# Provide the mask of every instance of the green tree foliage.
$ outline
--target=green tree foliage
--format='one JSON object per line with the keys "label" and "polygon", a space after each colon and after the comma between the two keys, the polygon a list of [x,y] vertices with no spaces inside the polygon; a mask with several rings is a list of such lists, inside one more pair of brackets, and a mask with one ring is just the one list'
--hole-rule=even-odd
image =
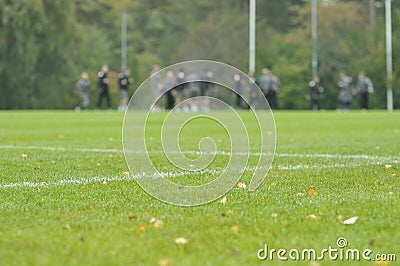
{"label": "green tree foliage", "polygon": [[[247,72],[248,66],[248,0],[225,1],[203,0],[194,1],[182,0],[77,0],[73,1],[55,0],[0,0],[0,81],[0,109],[38,108],[72,108],[79,100],[75,85],[81,71],[88,71],[93,85],[96,81],[96,75],[102,64],[108,64],[112,71],[112,98],[115,105],[119,99],[116,83],[116,74],[120,69],[121,50],[120,45],[121,12],[128,12],[128,64],[132,69],[136,87],[148,77],[152,64],[169,65],[183,60],[200,59],[212,59],[229,63]],[[321,0],[318,7],[319,63],[319,75],[326,90],[321,99],[323,109],[336,108],[338,90],[337,85],[339,71],[347,71],[357,82],[357,72],[363,71],[374,80],[376,91],[370,100],[373,108],[386,108],[386,76],[384,7],[376,7],[375,25],[371,23],[370,7],[383,1],[347,0]],[[309,103],[305,98],[311,76],[311,31],[310,0],[273,0],[263,1],[257,0],[257,76],[265,66],[281,79],[282,87],[279,97],[280,107],[288,109],[309,108]],[[400,1],[393,1],[393,48],[400,46]],[[400,107],[399,82],[397,78],[400,67],[397,52],[394,48],[394,94],[396,107]],[[96,89],[92,85],[92,96],[96,96]]]}
{"label": "green tree foliage", "polygon": [[26,0],[22,1],[2,1],[0,8],[0,62],[0,75],[2,83],[0,104],[1,108],[14,108],[63,107],[67,106],[70,99],[68,92],[64,91],[68,83],[73,77],[71,56],[73,57],[75,42],[75,22],[73,14],[73,5],[70,1],[56,0]]}

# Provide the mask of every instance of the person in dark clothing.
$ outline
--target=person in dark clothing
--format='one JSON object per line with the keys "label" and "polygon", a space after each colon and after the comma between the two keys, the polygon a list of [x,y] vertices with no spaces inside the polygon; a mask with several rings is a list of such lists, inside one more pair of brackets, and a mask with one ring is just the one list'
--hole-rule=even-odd
{"label": "person in dark clothing", "polygon": [[246,103],[242,97],[243,97],[243,92],[244,88],[243,79],[240,73],[236,74],[235,74],[233,78],[235,82],[235,86],[236,102],[235,100],[236,107],[246,109],[248,109]]}
{"label": "person in dark clothing", "polygon": [[268,69],[265,68],[262,70],[262,74],[258,81],[258,83],[272,110],[273,109],[278,109],[278,104],[277,95],[280,89],[280,82],[278,78],[271,73]]}
{"label": "person in dark clothing", "polygon": [[366,76],[364,76],[366,75],[362,72],[358,74],[358,85],[357,90],[359,91],[360,95],[360,105],[361,109],[367,110],[368,108],[368,94],[374,92],[373,84],[370,78]]}
{"label": "person in dark clothing", "polygon": [[99,98],[97,104],[97,108],[100,109],[102,104],[103,98],[106,98],[106,102],[108,110],[109,109],[111,109],[111,102],[109,92],[109,87],[110,81],[108,77],[108,73],[109,69],[107,65],[103,65],[100,72],[98,74],[98,84]]}
{"label": "person in dark clothing", "polygon": [[321,86],[319,77],[317,76],[315,76],[311,82],[310,80],[309,87],[309,94],[311,101],[311,109],[315,111],[319,109],[319,102],[320,94],[324,92],[324,88]]}
{"label": "person in dark clothing", "polygon": [[212,72],[206,69],[205,68],[201,75],[200,90],[200,96],[205,96],[202,100],[202,102],[200,106],[200,109],[204,111],[209,111],[210,109],[210,103],[208,98],[207,97],[209,94],[209,90],[214,84],[212,83],[214,75]]}
{"label": "person in dark clothing", "polygon": [[123,72],[118,75],[118,83],[121,96],[121,102],[119,108],[118,106],[118,111],[124,112],[126,110],[129,98],[129,94],[128,89],[130,84],[132,84],[134,80],[130,76],[130,70],[129,68],[125,68]]}
{"label": "person in dark clothing", "polygon": [[176,94],[175,89],[170,89],[176,85],[176,77],[174,72],[170,70],[170,71],[167,72],[166,77],[163,82],[162,87],[162,91],[165,92],[166,98],[166,109],[169,110],[173,109],[173,108],[175,104],[175,96]]}
{"label": "person in dark clothing", "polygon": [[245,106],[248,108],[253,107],[251,108],[255,108],[257,97],[257,89],[258,81],[255,76],[253,72],[248,72],[249,81],[248,86],[246,89],[246,90],[249,94],[249,102],[250,106]]}

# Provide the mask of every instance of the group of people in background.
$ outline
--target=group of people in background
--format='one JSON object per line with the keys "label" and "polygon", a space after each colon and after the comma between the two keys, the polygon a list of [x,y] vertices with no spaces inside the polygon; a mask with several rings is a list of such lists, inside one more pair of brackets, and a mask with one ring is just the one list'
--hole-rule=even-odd
{"label": "group of people in background", "polygon": [[185,69],[181,69],[176,73],[172,70],[167,71],[164,79],[159,75],[160,65],[154,65],[150,77],[153,93],[159,100],[154,105],[153,111],[158,111],[162,109],[161,104],[161,98],[160,96],[165,94],[165,109],[171,109],[175,107],[176,111],[209,111],[209,102],[205,97],[196,99],[194,97],[208,96],[210,88],[212,88],[214,84],[212,83],[214,74],[210,70],[205,69],[199,73],[195,72],[186,73]]}
{"label": "group of people in background", "polygon": [[[353,79],[347,73],[342,71],[340,74],[340,78],[338,84],[339,89],[338,100],[338,110],[349,110],[353,101],[353,96],[359,93],[360,95],[360,107],[363,111],[368,109],[368,94],[373,93],[374,89],[373,84],[370,78],[365,75],[365,73],[361,72],[358,75],[358,82],[355,88],[353,84]],[[325,91],[324,87],[320,84],[320,80],[318,76],[315,76],[309,84],[309,97],[311,101],[311,110],[319,110],[319,101],[320,95]]]}
{"label": "group of people in background", "polygon": [[[154,103],[153,110],[158,111],[163,109],[173,109],[176,105],[176,111],[196,111],[200,110],[209,111],[209,103],[207,99],[203,97],[200,102],[192,99],[197,96],[208,96],[210,88],[214,87],[213,78],[214,74],[206,69],[200,73],[187,73],[181,68],[177,74],[169,70],[164,78],[160,77],[159,72],[161,68],[159,65],[154,65],[150,75],[150,80],[153,94],[158,100]],[[236,99],[235,104],[237,108],[247,109],[251,107],[256,99],[257,95],[256,91],[258,86],[272,109],[278,109],[278,95],[281,85],[280,81],[269,69],[263,68],[258,79],[252,71],[248,73],[249,82],[243,82],[246,80],[240,73],[234,76]],[[358,82],[355,88],[353,84],[353,79],[344,72],[341,72],[338,84],[339,89],[338,100],[338,110],[350,110],[354,95],[360,93],[360,109],[368,109],[368,94],[374,92],[373,84],[370,78],[361,71],[358,75]],[[103,65],[97,75],[98,100],[96,104],[97,109],[101,108],[105,99],[106,108],[111,109],[109,69],[107,65]],[[118,85],[121,99],[118,110],[122,112],[126,110],[129,99],[129,86],[135,81],[130,76],[130,68],[125,68],[122,72],[118,74]],[[81,104],[74,109],[77,111],[88,109],[90,101],[90,87],[89,76],[87,72],[83,72],[77,86],[81,95]],[[309,83],[309,89],[307,97],[310,101],[312,110],[317,110],[321,107],[319,105],[320,96],[325,90],[321,84],[319,76],[315,76]],[[165,97],[165,104],[164,108],[161,105],[161,98]],[[243,93],[249,95],[248,99],[244,100]]]}
{"label": "group of people in background", "polygon": [[[111,105],[110,90],[109,68],[107,65],[103,65],[97,75],[98,100],[96,106],[97,110],[101,108],[104,100],[106,101],[106,106],[109,110],[113,107]],[[129,85],[133,83],[134,79],[130,77],[130,68],[125,68],[122,72],[118,74],[118,84],[121,97],[121,101],[117,111],[125,111],[127,107],[129,99]],[[81,104],[75,108],[76,111],[87,110],[90,102],[89,98],[90,92],[90,85],[89,76],[87,72],[83,72],[80,79],[77,84],[77,88],[79,89],[81,97]]]}

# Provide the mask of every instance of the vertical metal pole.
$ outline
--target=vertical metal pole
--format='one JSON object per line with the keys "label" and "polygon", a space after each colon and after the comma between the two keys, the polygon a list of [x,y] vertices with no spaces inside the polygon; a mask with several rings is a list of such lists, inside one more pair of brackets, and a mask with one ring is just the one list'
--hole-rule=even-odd
{"label": "vertical metal pole", "polygon": [[256,0],[250,0],[249,9],[249,71],[254,73],[255,71],[255,55],[256,53],[255,49],[256,43],[255,45],[256,39]]}
{"label": "vertical metal pole", "polygon": [[392,71],[393,73],[392,52],[392,29],[391,8],[391,0],[386,0],[385,4],[386,24],[386,50],[387,72],[387,108],[389,112],[393,111],[393,101],[392,82],[393,78]]}
{"label": "vertical metal pole", "polygon": [[125,12],[122,13],[121,34],[121,68],[123,69],[127,68],[127,13]]}
{"label": "vertical metal pole", "polygon": [[312,73],[313,77],[318,75],[318,34],[317,11],[317,0],[312,0],[311,14],[312,24],[312,33],[311,31],[312,39]]}
{"label": "vertical metal pole", "polygon": [[370,12],[370,24],[371,26],[375,26],[376,24],[376,0],[370,0],[370,8],[369,6]]}

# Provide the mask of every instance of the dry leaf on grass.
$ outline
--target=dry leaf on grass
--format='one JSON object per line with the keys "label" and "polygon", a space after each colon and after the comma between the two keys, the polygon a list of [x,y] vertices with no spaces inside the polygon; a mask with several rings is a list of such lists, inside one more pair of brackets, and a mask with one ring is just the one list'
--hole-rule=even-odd
{"label": "dry leaf on grass", "polygon": [[22,154],[22,156],[21,154],[22,158],[27,158],[27,154]]}
{"label": "dry leaf on grass", "polygon": [[232,226],[230,229],[231,232],[234,233],[239,233],[240,229],[239,226]]}
{"label": "dry leaf on grass", "polygon": [[138,216],[134,215],[130,216],[128,216],[128,219],[132,221],[133,220],[137,220]]}
{"label": "dry leaf on grass", "polygon": [[311,214],[306,217],[309,219],[316,220],[317,218],[317,216],[313,214]]}
{"label": "dry leaf on grass", "polygon": [[390,262],[386,260],[378,260],[380,261],[376,261],[375,264],[376,265],[383,266],[390,265]]}
{"label": "dry leaf on grass", "polygon": [[307,190],[307,194],[313,196],[317,196],[318,194],[319,193],[315,190],[316,189],[310,188]]}
{"label": "dry leaf on grass", "polygon": [[385,167],[387,169],[389,169],[393,167],[392,165],[386,164]]}
{"label": "dry leaf on grass", "polygon": [[234,247],[235,248],[232,248],[230,249],[230,253],[236,255],[240,255],[240,250],[239,249]]}
{"label": "dry leaf on grass", "polygon": [[150,224],[154,225],[153,226],[153,227],[158,228],[164,227],[163,226],[163,221],[159,219],[153,218],[150,220]]}
{"label": "dry leaf on grass", "polygon": [[185,238],[183,237],[179,237],[175,239],[175,243],[181,245],[187,244],[188,242],[189,241]]}
{"label": "dry leaf on grass", "polygon": [[136,229],[136,230],[138,233],[145,232],[147,230],[147,226],[145,225],[139,225]]}
{"label": "dry leaf on grass", "polygon": [[169,258],[164,258],[160,260],[159,259],[158,264],[160,266],[167,266],[171,265],[171,259]]}
{"label": "dry leaf on grass", "polygon": [[227,203],[227,199],[228,198],[224,197],[219,201],[221,204],[226,204]]}
{"label": "dry leaf on grass", "polygon": [[243,182],[238,182],[237,185],[238,188],[240,189],[244,189],[248,186]]}
{"label": "dry leaf on grass", "polygon": [[349,225],[355,224],[358,219],[358,217],[356,216],[351,218],[350,218],[342,222],[344,223],[342,224]]}

